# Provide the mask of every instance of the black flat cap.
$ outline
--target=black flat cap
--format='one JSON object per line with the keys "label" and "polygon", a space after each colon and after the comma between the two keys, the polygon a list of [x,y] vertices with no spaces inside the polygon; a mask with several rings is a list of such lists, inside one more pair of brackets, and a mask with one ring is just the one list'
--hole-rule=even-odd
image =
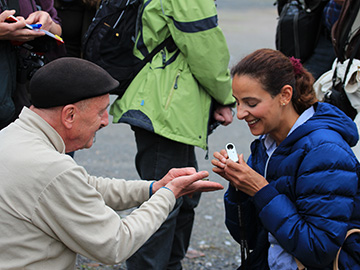
{"label": "black flat cap", "polygon": [[103,95],[108,93],[118,87],[119,83],[117,80],[113,79],[109,73],[97,65],[89,61],[80,58],[72,57],[63,57],[50,62],[36,71],[30,82],[29,88],[32,104],[38,108],[47,108],[68,105],[86,99]]}

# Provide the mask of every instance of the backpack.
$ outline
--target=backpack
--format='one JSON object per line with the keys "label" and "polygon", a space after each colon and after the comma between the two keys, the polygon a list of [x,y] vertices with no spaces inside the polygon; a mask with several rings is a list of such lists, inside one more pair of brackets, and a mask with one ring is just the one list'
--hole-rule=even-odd
{"label": "backpack", "polygon": [[312,54],[316,46],[321,26],[322,11],[328,0],[306,0],[308,1],[300,0],[277,0],[279,17],[276,30],[276,49],[280,51],[289,57],[292,56],[299,59],[304,63]]}
{"label": "backpack", "polygon": [[352,105],[345,90],[345,82],[349,73],[354,58],[355,59],[360,59],[360,0],[346,0],[344,2],[338,19],[333,26],[331,31],[332,37],[332,41],[336,56],[337,56],[337,61],[342,64],[345,60],[349,59],[343,79],[338,77],[336,67],[334,71],[332,88],[325,93],[323,101],[327,102],[336,106],[346,113],[353,121],[357,114],[357,110]]}
{"label": "backpack", "polygon": [[166,46],[173,43],[171,36],[166,39],[160,44],[142,60],[136,57],[133,53],[138,27],[142,12],[143,0],[102,0],[98,9],[87,31],[84,36],[82,44],[83,48],[83,57],[88,60],[97,64],[106,70],[114,79],[118,80],[120,84],[118,88],[110,93],[122,96],[129,85],[138,73],[153,57],[157,53]]}

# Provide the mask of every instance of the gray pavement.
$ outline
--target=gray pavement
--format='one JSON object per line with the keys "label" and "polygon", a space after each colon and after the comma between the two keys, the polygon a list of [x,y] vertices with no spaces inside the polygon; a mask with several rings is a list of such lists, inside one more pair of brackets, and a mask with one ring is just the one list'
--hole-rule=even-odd
{"label": "gray pavement", "polygon": [[[275,48],[275,31],[277,19],[276,9],[273,5],[274,0],[217,0],[220,27],[223,29],[231,54],[230,67],[247,54],[259,48]],[[203,194],[199,205],[196,209],[196,216],[191,244],[191,248],[202,252],[204,256],[184,259],[183,266],[185,270],[208,269],[235,269],[240,264],[239,253],[239,246],[228,233],[224,224],[223,190],[215,192]],[[82,150],[75,153],[75,160],[87,169],[89,173],[100,176],[118,177],[128,179],[138,179],[134,164],[134,158],[136,151],[136,147],[133,134],[128,125],[122,124],[112,124],[98,132],[94,146],[88,150]],[[209,138],[209,159],[205,160],[206,152],[201,149],[196,150],[200,170],[209,170],[211,181],[217,181],[227,187],[227,183],[217,175],[211,172],[212,167],[210,162],[213,152],[223,149],[227,142],[234,142],[239,153],[244,153],[245,159],[250,155],[249,145],[254,138],[251,134],[246,124],[235,118],[233,123],[227,127],[219,127]],[[125,269],[124,265],[114,266],[110,268],[92,262],[83,262],[82,269]]]}

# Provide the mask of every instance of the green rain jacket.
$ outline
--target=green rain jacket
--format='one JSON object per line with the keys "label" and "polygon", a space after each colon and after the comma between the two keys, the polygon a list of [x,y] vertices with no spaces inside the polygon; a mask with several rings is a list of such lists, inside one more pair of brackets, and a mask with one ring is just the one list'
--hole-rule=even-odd
{"label": "green rain jacket", "polygon": [[134,52],[136,56],[142,59],[159,44],[171,35],[176,46],[169,46],[158,53],[136,76],[121,99],[117,99],[111,106],[110,111],[114,123],[126,123],[136,126],[181,143],[207,148],[207,137],[209,133],[209,124],[212,104],[216,102],[222,105],[232,105],[235,101],[232,95],[230,72],[228,68],[229,60],[229,52],[225,38],[217,22],[217,11],[213,0],[183,0],[179,1],[165,0],[145,0],[142,10],[141,19]]}

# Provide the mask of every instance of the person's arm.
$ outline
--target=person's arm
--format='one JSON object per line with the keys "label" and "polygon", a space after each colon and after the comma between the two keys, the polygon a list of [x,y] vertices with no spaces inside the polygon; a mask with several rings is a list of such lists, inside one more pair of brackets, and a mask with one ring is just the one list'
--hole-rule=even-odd
{"label": "person's arm", "polygon": [[[115,264],[125,260],[144,244],[147,239],[159,228],[175,205],[176,197],[197,191],[216,190],[222,188],[220,184],[208,181],[197,181],[209,174],[202,172],[189,174],[181,169],[174,170],[166,176],[162,183],[167,188],[163,188],[159,185],[155,185],[153,195],[149,198],[149,186],[151,182],[140,181],[137,188],[134,180],[129,183],[125,180],[97,179],[91,177],[92,184],[89,186],[87,172],[81,167],[76,167],[63,173],[54,179],[41,194],[38,204],[31,219],[35,225],[74,251],[87,257],[108,264]],[[115,205],[117,193],[117,201],[125,203],[129,206],[139,203],[143,200],[150,198],[125,218],[121,219],[117,213],[109,207],[107,203]],[[105,205],[104,197],[107,201]],[[131,203],[133,199],[136,203]]]}
{"label": "person's arm", "polygon": [[[152,195],[156,194],[157,191],[163,187],[167,188],[172,191],[176,199],[177,198],[198,191],[206,192],[224,188],[220,184],[210,181],[196,181],[202,179],[208,176],[208,172],[204,171],[196,172],[195,168],[179,168],[177,169],[171,169],[161,180],[153,182],[144,180],[134,180],[114,179],[90,176],[88,176],[88,183],[94,187],[99,192],[100,192],[107,205],[116,210],[124,210],[139,205],[149,198]],[[152,194],[150,194],[150,185],[152,185]],[[191,176],[191,178],[187,178],[183,176]]]}
{"label": "person's arm", "polygon": [[168,27],[176,45],[184,56],[192,74],[203,88],[221,105],[233,105],[235,101],[232,95],[230,72],[228,68],[230,56],[226,41],[222,31],[218,25],[217,11],[213,0],[191,0],[186,1],[168,1],[163,3],[164,14],[168,21]]}

